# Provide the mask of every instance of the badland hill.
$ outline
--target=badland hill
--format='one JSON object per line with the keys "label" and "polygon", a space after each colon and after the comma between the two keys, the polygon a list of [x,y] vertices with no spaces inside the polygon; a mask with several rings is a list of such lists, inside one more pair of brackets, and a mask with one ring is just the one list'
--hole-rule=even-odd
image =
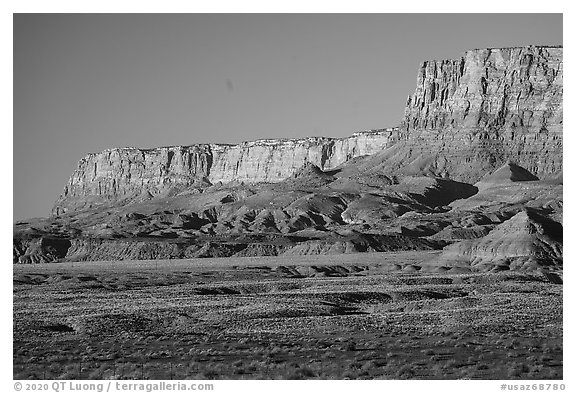
{"label": "badland hill", "polygon": [[14,227],[14,263],[73,261],[281,255],[301,255],[443,249],[441,256],[421,269],[490,271],[509,270],[562,269],[562,245],[563,51],[562,47],[528,47],[468,50],[460,59],[423,62],[418,70],[416,89],[407,101],[404,119],[398,127],[361,132],[339,139],[314,137],[302,139],[261,140],[232,145],[202,144],[151,149],[115,148],[83,157],[55,204],[50,217],[19,222]]}

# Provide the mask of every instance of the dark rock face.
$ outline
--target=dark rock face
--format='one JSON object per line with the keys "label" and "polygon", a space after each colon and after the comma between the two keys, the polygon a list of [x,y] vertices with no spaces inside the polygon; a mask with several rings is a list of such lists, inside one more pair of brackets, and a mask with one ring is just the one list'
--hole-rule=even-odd
{"label": "dark rock face", "polygon": [[13,244],[13,260],[15,263],[30,264],[56,262],[66,257],[71,244],[71,240],[51,237],[42,237],[37,239],[25,240],[15,240]]}
{"label": "dark rock face", "polygon": [[309,138],[294,140],[263,140],[233,145],[196,145],[142,150],[132,148],[112,149],[82,158],[56,204],[51,218],[16,223],[14,234],[14,263],[30,263],[106,259],[156,259],[275,255],[300,255],[445,249],[432,268],[489,271],[510,269],[555,271],[562,268],[562,126],[563,72],[562,47],[527,47],[467,51],[459,60],[425,61],[419,70],[416,91],[408,100],[401,127],[361,133],[343,139]]}

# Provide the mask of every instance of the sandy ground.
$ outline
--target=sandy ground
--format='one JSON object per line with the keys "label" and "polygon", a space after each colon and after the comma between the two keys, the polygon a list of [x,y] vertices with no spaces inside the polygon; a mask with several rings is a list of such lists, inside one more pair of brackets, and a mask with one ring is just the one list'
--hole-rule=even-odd
{"label": "sandy ground", "polygon": [[448,379],[469,378],[492,379],[562,379],[562,285],[555,285],[536,273],[457,274],[417,271],[418,267],[436,256],[438,252],[403,252],[324,256],[276,257],[135,261],[111,261],[14,266],[14,379],[64,378],[77,379],[184,379],[188,378],[233,379],[414,379]]}

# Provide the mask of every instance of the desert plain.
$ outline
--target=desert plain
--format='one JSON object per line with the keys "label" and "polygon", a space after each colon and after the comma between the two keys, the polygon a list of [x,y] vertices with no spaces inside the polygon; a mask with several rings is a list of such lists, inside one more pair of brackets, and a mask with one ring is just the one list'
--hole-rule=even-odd
{"label": "desert plain", "polygon": [[540,273],[501,272],[497,273],[435,272],[420,268],[426,261],[437,257],[438,251],[391,252],[312,256],[220,258],[209,259],[85,262],[14,266],[14,379],[558,379],[562,379],[562,287]]}

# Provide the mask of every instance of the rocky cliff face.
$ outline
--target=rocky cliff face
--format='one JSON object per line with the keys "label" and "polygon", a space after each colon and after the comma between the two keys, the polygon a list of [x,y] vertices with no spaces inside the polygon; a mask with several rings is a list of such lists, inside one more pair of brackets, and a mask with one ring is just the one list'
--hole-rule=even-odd
{"label": "rocky cliff face", "polygon": [[290,176],[307,163],[311,163],[324,170],[330,170],[352,158],[372,154],[386,147],[398,129],[381,130],[355,133],[351,137],[339,139],[316,137],[302,139],[262,140],[247,142],[237,145],[208,144],[168,147],[153,149],[119,148],[91,154],[81,159],[53,210],[55,215],[96,205],[106,202],[120,202],[124,199],[147,198],[201,185],[220,182],[226,183],[233,181],[250,183],[259,182],[277,182]]}
{"label": "rocky cliff face", "polygon": [[557,176],[562,171],[563,75],[563,49],[555,47],[524,47],[520,48],[482,49],[467,51],[462,58],[455,60],[427,61],[422,64],[418,72],[416,92],[407,100],[404,119],[399,134],[399,141],[394,148],[383,152],[366,165],[394,172],[429,174],[448,177],[461,181],[473,183],[509,160],[542,178]]}
{"label": "rocky cliff face", "polygon": [[148,149],[122,148],[91,154],[81,160],[55,206],[53,217],[15,224],[13,262],[38,263],[71,260],[181,258],[362,252],[445,248],[440,257],[427,267],[444,271],[562,270],[562,129],[563,71],[562,48],[548,47],[471,50],[458,60],[424,62],[419,70],[416,92],[409,97],[401,127],[360,133],[344,139],[310,138],[287,140],[262,140],[233,145],[209,144]]}
{"label": "rocky cliff face", "polygon": [[317,138],[274,140],[261,140],[234,145],[209,144],[148,149],[121,148],[88,155],[80,161],[53,210],[56,215],[110,202],[117,203],[173,194],[211,183],[236,181],[249,183],[260,182],[278,182],[290,176],[306,163],[311,163],[323,170],[330,170],[354,157],[372,155],[353,168],[359,172],[376,172],[388,175],[419,175],[446,177],[472,184],[509,161],[521,166],[541,178],[555,177],[562,173],[563,49],[555,47],[524,47],[520,48],[483,49],[467,51],[459,60],[425,61],[419,69],[415,93],[408,98],[404,119],[400,128],[358,133],[343,139]]}

